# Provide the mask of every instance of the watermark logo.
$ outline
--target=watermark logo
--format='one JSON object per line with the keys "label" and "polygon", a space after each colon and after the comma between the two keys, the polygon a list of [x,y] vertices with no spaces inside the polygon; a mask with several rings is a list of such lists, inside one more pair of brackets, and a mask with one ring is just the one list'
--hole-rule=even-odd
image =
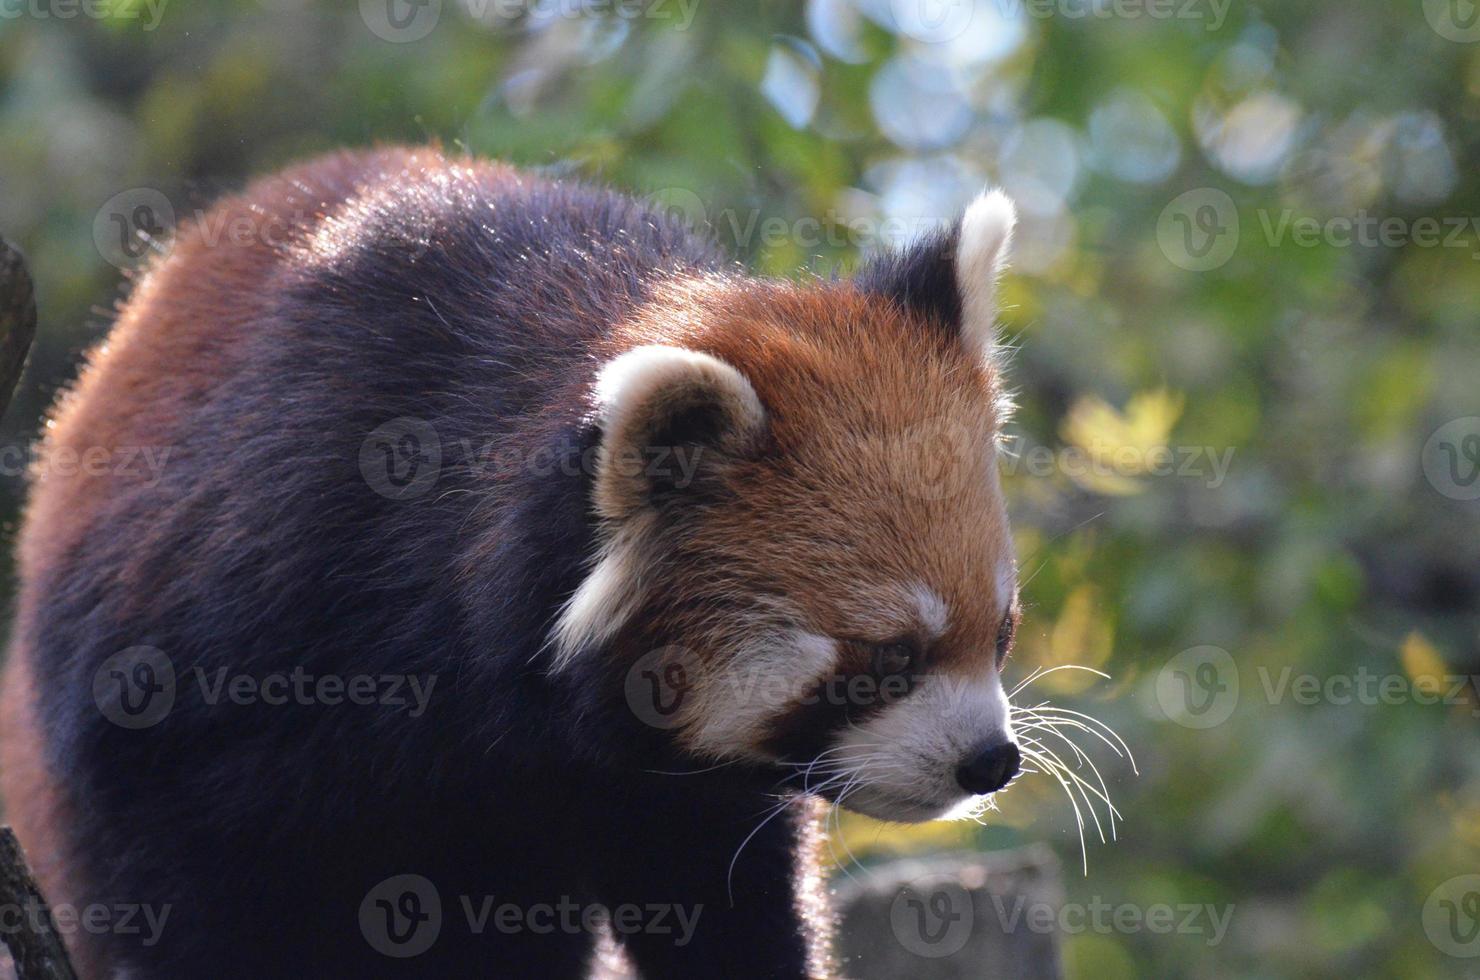
{"label": "watermark logo", "polygon": [[1157,903],[1144,906],[1128,903],[1110,903],[1095,895],[1088,903],[1067,903],[1060,905],[1030,901],[1026,895],[1016,895],[1009,906],[1006,896],[992,895],[992,903],[1004,934],[1013,935],[1023,928],[1036,934],[1071,936],[1091,933],[1103,935],[1143,933],[1200,937],[1208,947],[1216,947],[1225,938],[1235,910],[1233,905],[1221,906],[1208,903]]}
{"label": "watermark logo", "polygon": [[1058,19],[1072,21],[1095,20],[1138,20],[1200,22],[1209,33],[1219,30],[1226,21],[1233,0],[996,0],[997,7],[1002,16],[1013,19],[1024,16],[1037,20]]}
{"label": "watermark logo", "polygon": [[1383,216],[1364,209],[1352,213],[1321,217],[1297,214],[1293,209],[1287,208],[1276,213],[1268,209],[1259,209],[1258,217],[1265,240],[1272,247],[1282,247],[1287,241],[1299,248],[1329,247],[1338,249],[1369,248],[1399,249],[1403,247],[1461,249],[1469,250],[1471,258],[1480,259],[1480,217],[1463,215],[1425,216],[1411,219],[1395,215]]}
{"label": "watermark logo", "polygon": [[145,487],[155,487],[163,477],[163,470],[173,450],[174,446],[86,446],[55,445],[39,440],[22,445],[0,446],[0,477],[20,477],[28,474],[72,478],[80,475],[92,477],[110,475],[127,479]]}
{"label": "watermark logo", "polygon": [[156,189],[140,187],[122,191],[108,199],[95,215],[93,226],[93,241],[100,255],[110,264],[119,269],[126,270],[138,268],[154,255],[165,256],[172,246],[171,233],[177,217],[168,197]]}
{"label": "watermark logo", "polygon": [[624,691],[629,708],[638,719],[648,726],[662,730],[671,730],[681,724],[685,708],[693,697],[693,691],[699,675],[697,655],[682,646],[667,646],[650,651],[638,659],[627,673]]}
{"label": "watermark logo", "polygon": [[27,18],[38,20],[56,20],[69,21],[80,16],[92,20],[104,20],[118,22],[142,21],[142,31],[149,32],[156,30],[163,17],[169,0],[143,0],[139,3],[132,0],[0,0],[0,21]]}
{"label": "watermark logo", "polygon": [[1425,16],[1431,28],[1444,39],[1459,43],[1472,43],[1480,40],[1480,3],[1475,0],[1424,0],[1423,4]]}
{"label": "watermark logo", "polygon": [[1449,879],[1434,889],[1427,898],[1422,913],[1423,928],[1431,943],[1443,953],[1456,958],[1474,958],[1480,955],[1480,874],[1466,874]]}
{"label": "watermark logo", "polygon": [[906,949],[920,957],[934,959],[950,956],[960,951],[969,940],[974,927],[975,915],[971,893],[953,876],[943,874],[919,879],[902,888],[895,897],[890,910],[891,928],[898,942]]}
{"label": "watermark logo", "polygon": [[1024,474],[1038,479],[1062,474],[1083,485],[1096,486],[1124,480],[1137,481],[1148,478],[1192,480],[1209,489],[1218,489],[1226,480],[1236,454],[1236,448],[1201,445],[1131,445],[1105,440],[1093,440],[1085,444],[1073,444],[1056,448],[1031,442],[1022,434],[1009,434],[999,439],[1001,472],[1009,475]]}
{"label": "watermark logo", "polygon": [[359,467],[365,482],[377,493],[394,501],[418,498],[431,490],[440,476],[442,461],[442,446],[435,428],[427,421],[411,417],[399,417],[383,424],[370,433],[362,443],[359,454]]}
{"label": "watermark logo", "polygon": [[[498,900],[497,895],[458,894],[444,918],[442,898],[434,883],[419,874],[401,874],[385,879],[373,887],[360,903],[359,918],[362,935],[372,948],[386,956],[403,959],[426,953],[446,928],[457,930],[465,928],[470,935],[480,936],[492,932],[507,935],[597,934],[608,931],[619,937],[641,934],[671,938],[674,946],[684,947],[692,940],[704,905],[687,906],[664,903],[624,903],[612,906],[581,902],[567,894],[528,904]],[[461,916],[450,910],[455,906],[461,910]]]}
{"label": "watermark logo", "polygon": [[459,899],[468,931],[474,935],[482,935],[490,929],[503,934],[549,935],[554,933],[595,935],[607,930],[621,938],[637,934],[671,937],[674,947],[685,947],[691,940],[704,907],[701,903],[690,906],[665,903],[623,903],[613,906],[596,903],[583,903],[566,894],[553,901],[524,904],[509,902],[497,903],[495,895],[461,895]]}
{"label": "watermark logo", "polygon": [[708,208],[703,198],[692,190],[684,187],[666,187],[653,191],[645,197],[646,203],[654,210],[666,216],[681,227],[696,233],[701,233],[710,227]]}
{"label": "watermark logo", "polygon": [[193,679],[201,703],[210,707],[231,706],[378,706],[404,711],[413,719],[424,716],[438,678],[437,674],[415,675],[389,674],[311,674],[301,666],[259,675],[237,671],[224,666],[210,670],[198,665],[178,674],[170,658],[161,649],[135,645],[108,658],[94,674],[93,697],[102,714],[116,724],[129,729],[149,728],[164,719],[173,709],[181,693],[190,690],[187,679]]}
{"label": "watermark logo", "polygon": [[[1276,670],[1262,665],[1253,670],[1259,685],[1248,690],[1263,704],[1279,705],[1351,707],[1442,706],[1467,709],[1472,717],[1480,717],[1480,675],[1423,670],[1411,676],[1402,672],[1379,672],[1360,665],[1354,672],[1322,675],[1298,672],[1288,664]],[[1195,646],[1168,660],[1156,677],[1155,697],[1165,717],[1188,728],[1208,729],[1229,720],[1240,698],[1240,675],[1233,657],[1224,649],[1212,646]]]}
{"label": "watermark logo", "polygon": [[984,468],[989,455],[989,442],[963,425],[947,419],[934,419],[912,426],[887,449],[886,457],[890,462],[895,480],[911,495],[923,500],[951,499],[963,492],[969,483],[975,483],[985,478]]}
{"label": "watermark logo", "polygon": [[1239,216],[1233,200],[1226,192],[1213,188],[1199,188],[1182,193],[1164,208],[1158,219],[1157,238],[1160,249],[1169,261],[1187,271],[1204,272],[1220,268],[1232,258],[1239,241]]}
{"label": "watermark logo", "polygon": [[392,43],[410,43],[424,39],[434,30],[441,16],[442,0],[360,0],[359,7],[362,20],[375,36]]}
{"label": "watermark logo", "polygon": [[1429,484],[1441,494],[1455,500],[1480,500],[1480,417],[1471,416],[1453,420],[1443,425],[1430,436],[1422,450],[1422,467]]}
{"label": "watermark logo", "polygon": [[34,897],[27,897],[21,901],[0,904],[0,936],[8,937],[23,932],[37,934],[48,930],[48,918],[59,934],[66,935],[86,934],[136,937],[140,946],[151,947],[158,943],[173,906],[167,903],[159,906],[133,903],[91,903],[83,905],[64,903],[48,906]]}
{"label": "watermark logo", "polygon": [[961,36],[970,27],[978,0],[890,0],[890,10],[893,21],[899,33],[916,41],[935,44],[949,42]]}
{"label": "watermark logo", "polygon": [[441,898],[434,884],[422,875],[402,874],[385,879],[367,893],[360,906],[359,921],[362,934],[371,947],[384,955],[396,958],[410,958],[426,952],[440,935],[442,924]]}
{"label": "watermark logo", "polygon": [[1216,646],[1198,646],[1183,651],[1169,660],[1157,674],[1155,689],[1157,703],[1167,718],[1188,728],[1207,729],[1221,724],[1231,716],[1238,702],[1240,685],[1237,665],[1228,651]]}
{"label": "watermark logo", "polygon": [[149,728],[163,720],[171,711],[176,697],[176,677],[171,659],[161,650],[148,646],[133,646],[111,656],[95,672],[93,682],[93,699],[101,713],[110,721],[124,728],[135,730]]}

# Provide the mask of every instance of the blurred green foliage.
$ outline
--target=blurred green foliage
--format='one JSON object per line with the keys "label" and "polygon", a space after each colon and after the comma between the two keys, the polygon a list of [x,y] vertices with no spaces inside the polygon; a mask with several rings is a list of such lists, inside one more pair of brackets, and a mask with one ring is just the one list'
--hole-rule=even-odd
{"label": "blurred green foliage", "polygon": [[[1091,844],[1083,877],[1072,809],[1045,774],[1026,778],[985,821],[900,831],[843,820],[841,834],[862,863],[889,849],[1050,841],[1064,858],[1072,902],[1135,906],[1184,903],[1232,911],[1227,936],[1121,927],[1065,937],[1073,977],[1472,976],[1435,935],[1432,890],[1454,876],[1480,871],[1480,779],[1474,675],[1480,674],[1480,501],[1464,498],[1465,439],[1480,412],[1480,45],[1466,36],[1466,0],[1117,1],[818,0],[795,2],[398,2],[411,27],[390,25],[383,0],[341,5],[294,0],[104,4],[107,17],[58,16],[65,5],[26,0],[0,12],[0,230],[30,254],[43,320],[29,376],[3,430],[7,446],[24,447],[86,347],[101,337],[124,278],[94,241],[106,201],[139,187],[163,192],[180,219],[257,173],[334,146],[431,139],[656,196],[711,232],[762,273],[830,273],[871,249],[947,220],[985,183],[1005,184],[1022,210],[1016,266],[1006,286],[1019,406],[1008,476],[1028,605],[1015,673],[1072,661],[1108,671],[1110,682],[1061,671],[1030,688],[1111,722],[1138,753],[1140,776],[1084,737],[1124,818],[1114,845]],[[1364,672],[1420,691],[1451,674],[1471,681],[1455,698],[1343,698],[1330,682]],[[1208,679],[1228,718],[1205,728],[1175,702]],[[0,487],[12,529],[23,481],[11,464]],[[1279,683],[1286,668],[1322,688],[1312,700]],[[1234,677],[1205,671],[1206,647],[1229,654]]]}

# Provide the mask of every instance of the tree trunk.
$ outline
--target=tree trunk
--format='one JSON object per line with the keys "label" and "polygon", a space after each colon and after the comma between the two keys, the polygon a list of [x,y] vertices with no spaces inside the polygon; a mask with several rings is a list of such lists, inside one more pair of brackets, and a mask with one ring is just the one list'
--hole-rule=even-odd
{"label": "tree trunk", "polygon": [[9,827],[0,827],[0,908],[17,910],[18,914],[7,916],[7,928],[0,932],[13,960],[18,980],[77,980],[48,907],[26,865],[18,841]]}

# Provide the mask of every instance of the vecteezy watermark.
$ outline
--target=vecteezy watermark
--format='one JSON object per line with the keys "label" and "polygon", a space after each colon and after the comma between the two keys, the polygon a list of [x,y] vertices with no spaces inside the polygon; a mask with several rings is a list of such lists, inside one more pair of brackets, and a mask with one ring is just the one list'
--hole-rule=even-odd
{"label": "vecteezy watermark", "polygon": [[1068,21],[1093,20],[1146,20],[1203,22],[1207,31],[1217,31],[1225,22],[1233,0],[890,0],[889,7],[895,29],[902,35],[923,43],[949,43],[963,35],[983,9],[994,8],[995,19],[1060,19]]}
{"label": "vecteezy watermark", "polygon": [[1466,501],[1480,499],[1480,416],[1470,416],[1452,420],[1439,427],[1428,439],[1422,451],[1422,467],[1429,484],[1441,494],[1452,499]]}
{"label": "vecteezy watermark", "polygon": [[463,0],[464,7],[475,17],[486,24],[491,17],[504,21],[512,21],[524,18],[537,22],[561,19],[613,18],[620,21],[644,20],[662,22],[677,30],[686,30],[692,25],[701,0]]}
{"label": "vecteezy watermark", "polygon": [[48,914],[58,933],[65,935],[80,933],[137,937],[140,945],[150,948],[158,943],[172,909],[170,903],[156,906],[145,903],[92,903],[79,906],[69,903],[45,905],[32,896],[23,901],[0,903],[0,935],[11,936],[22,932],[39,933],[45,929]]}
{"label": "vecteezy watermark", "polygon": [[618,936],[638,934],[671,936],[675,947],[685,947],[691,940],[704,906],[663,903],[625,903],[609,906],[599,903],[581,903],[568,896],[562,896],[552,902],[538,902],[527,904],[500,902],[492,895],[476,896],[462,895],[459,899],[469,931],[476,935],[491,930],[503,934],[593,934],[608,926]]}
{"label": "vecteezy watermark", "polygon": [[171,247],[171,234],[176,222],[175,211],[167,196],[155,188],[140,187],[122,191],[109,198],[96,213],[93,224],[93,238],[95,246],[105,261],[119,269],[130,269],[139,266],[152,255],[166,255]]}
{"label": "vecteezy watermark", "polygon": [[[188,230],[189,240],[198,248],[261,248],[280,252],[322,225],[326,219],[315,211],[295,208],[286,210],[254,209],[233,206],[176,208],[168,194],[156,187],[135,187],[116,193],[100,206],[93,220],[93,243],[103,259],[120,270],[134,270],[149,262],[166,258],[174,249],[178,235]],[[383,236],[376,242],[379,249],[398,249],[406,258],[417,258],[435,245],[431,236],[411,234],[396,242]],[[191,200],[207,200],[218,190],[223,196],[238,189],[234,181],[192,181],[188,192]]]}
{"label": "vecteezy watermark", "polygon": [[1267,705],[1394,707],[1407,704],[1468,707],[1472,716],[1480,719],[1480,675],[1448,674],[1413,677],[1397,672],[1381,673],[1360,665],[1354,672],[1323,675],[1297,671],[1288,665],[1275,670],[1262,665],[1255,669],[1257,687],[1242,684],[1237,664],[1230,652],[1215,646],[1199,646],[1182,651],[1168,661],[1156,675],[1155,700],[1166,718],[1188,728],[1201,729],[1218,726],[1230,718],[1245,691],[1254,690]]}
{"label": "vecteezy watermark", "polygon": [[[542,24],[557,20],[612,18],[623,21],[650,20],[668,23],[678,30],[687,30],[693,22],[700,0],[462,0],[460,5],[471,19],[485,25],[527,22]],[[438,26],[442,11],[442,0],[360,0],[360,18],[376,36],[393,43],[409,43],[424,39]]]}
{"label": "vecteezy watermark", "polygon": [[1258,212],[1260,227],[1268,244],[1275,247],[1288,243],[1301,248],[1311,248],[1323,245],[1336,248],[1402,248],[1410,245],[1419,248],[1451,248],[1468,250],[1472,258],[1480,258],[1480,216],[1422,216],[1412,219],[1396,216],[1379,216],[1363,209],[1349,215],[1336,215],[1323,218],[1298,214],[1287,208],[1277,212],[1262,208]]}
{"label": "vecteezy watermark", "polygon": [[1155,688],[1156,701],[1167,718],[1189,728],[1202,729],[1220,725],[1232,715],[1239,699],[1240,683],[1237,666],[1230,652],[1215,646],[1197,646],[1183,651],[1169,660],[1157,674]]}
{"label": "vecteezy watermark", "polygon": [[[118,192],[101,205],[93,220],[93,240],[98,253],[110,264],[122,270],[133,270],[153,259],[163,259],[173,250],[180,214],[164,192],[154,187],[137,187]],[[263,246],[272,249],[284,248],[322,220],[308,210],[272,211],[252,211],[236,208],[194,208],[184,211],[195,242],[206,248]],[[406,242],[404,247],[412,251],[425,250],[426,242]]]}
{"label": "vecteezy watermark", "polygon": [[152,31],[158,27],[169,0],[69,0],[0,0],[0,20],[30,19],[43,20],[70,20],[80,17],[88,19],[124,22],[142,21],[142,31]]}
{"label": "vecteezy watermark", "polygon": [[1225,192],[1212,188],[1200,188],[1187,191],[1172,200],[1159,215],[1156,231],[1158,244],[1166,258],[1179,267],[1189,271],[1204,272],[1219,268],[1231,259],[1238,245],[1240,227],[1238,211],[1231,197]]}
{"label": "vecteezy watermark", "polygon": [[394,43],[410,43],[424,39],[434,30],[441,16],[443,0],[359,0],[359,11],[362,20],[370,31],[383,40]]}
{"label": "vecteezy watermark", "polygon": [[1480,3],[1475,0],[1423,0],[1424,14],[1431,28],[1441,37],[1459,43],[1472,43],[1480,41]]}
{"label": "vecteezy watermark", "polygon": [[1210,490],[1221,487],[1231,467],[1235,453],[1234,447],[1166,445],[1144,446],[1126,445],[1110,442],[1092,442],[1087,445],[1069,445],[1056,448],[1028,442],[1023,435],[1012,434],[1001,438],[1001,471],[1007,474],[1021,473],[1040,478],[1063,474],[1075,479],[1100,478],[1169,478],[1199,481]]}
{"label": "vecteezy watermark", "polygon": [[682,724],[684,717],[683,710],[700,677],[700,664],[696,653],[682,646],[666,646],[647,652],[629,668],[625,677],[624,694],[630,710],[643,724],[662,730],[670,730]]}
{"label": "vecteezy watermark", "polygon": [[703,910],[703,904],[645,903],[604,904],[579,901],[564,894],[547,901],[525,902],[500,901],[496,895],[457,895],[456,904],[462,913],[461,922],[444,915],[443,900],[434,883],[420,874],[401,874],[383,880],[368,891],[359,908],[359,922],[364,939],[378,952],[395,958],[409,958],[428,951],[445,929],[460,925],[472,935],[484,935],[491,932],[507,935],[595,934],[608,929],[618,937],[638,934],[671,937],[674,946],[683,947],[691,942]]}
{"label": "vecteezy watermark", "polygon": [[1143,933],[1200,937],[1208,947],[1218,946],[1226,936],[1235,908],[1207,903],[1153,903],[1148,905],[1107,901],[1097,895],[1087,903],[1034,901],[1028,896],[969,890],[957,875],[934,873],[902,886],[890,906],[890,925],[896,939],[905,949],[925,959],[945,958],[961,952],[982,921],[995,916],[996,931],[1009,936],[1024,931],[1042,935],[1119,934]]}
{"label": "vecteezy watermark", "polygon": [[95,671],[93,685],[93,700],[106,719],[123,728],[144,729],[157,724],[169,714],[173,706],[176,693],[176,678],[172,661],[162,650],[148,646],[134,646],[111,656]]}
{"label": "vecteezy watermark", "polygon": [[647,204],[696,234],[732,252],[792,247],[808,250],[823,248],[869,250],[911,239],[941,226],[942,221],[920,218],[848,216],[830,208],[821,214],[792,218],[767,214],[756,208],[716,207],[690,188],[665,186],[646,195]]}
{"label": "vecteezy watermark", "polygon": [[22,446],[12,445],[0,446],[0,477],[20,477],[28,474],[65,477],[82,476],[96,477],[108,475],[126,478],[146,487],[156,486],[162,477],[164,467],[173,450],[172,446],[91,446],[82,448],[52,445],[42,441],[34,441]]}
{"label": "vecteezy watermark", "polygon": [[735,710],[749,715],[775,713],[791,707],[864,707],[894,703],[912,694],[948,705],[969,695],[969,683],[940,675],[845,673],[798,678],[764,663],[751,666],[732,663],[722,670],[705,671],[697,651],[673,644],[647,652],[628,668],[623,689],[630,710],[645,725],[667,731],[695,720],[691,710],[701,679],[705,680],[705,704],[720,697]]}
{"label": "vecteezy watermark", "polygon": [[299,665],[289,670],[257,672],[236,671],[226,666],[209,669],[194,665],[181,675],[164,651],[150,646],[132,646],[108,658],[93,674],[93,700],[105,718],[126,729],[150,728],[166,718],[186,691],[184,681],[193,681],[200,703],[213,707],[222,705],[377,706],[406,711],[409,718],[419,718],[424,714],[438,678],[436,674],[312,674]]}
{"label": "vecteezy watermark", "polygon": [[242,706],[261,704],[279,706],[291,704],[300,706],[323,705],[382,706],[407,710],[407,717],[418,718],[424,714],[438,678],[437,674],[311,674],[298,665],[289,671],[277,671],[258,674],[234,672],[226,666],[209,671],[197,666],[187,673],[196,680],[204,703],[213,706],[224,703]]}
{"label": "vecteezy watermark", "polygon": [[434,426],[428,421],[411,417],[399,417],[380,425],[365,438],[359,451],[359,470],[367,485],[378,494],[393,500],[414,499],[427,493],[436,483],[441,473],[442,461],[441,441]]}
{"label": "vecteezy watermark", "polygon": [[1031,901],[1024,893],[1011,896],[992,894],[992,905],[1004,932],[1011,934],[1022,927],[1033,933],[1072,935],[1091,933],[1104,935],[1143,933],[1200,937],[1208,947],[1217,946],[1224,940],[1235,910],[1235,905],[1220,906],[1210,903],[1113,903],[1096,896],[1087,903],[1070,902],[1059,905]]}
{"label": "vecteezy watermark", "polygon": [[[1297,213],[1292,207],[1276,211],[1263,207],[1255,212],[1258,229],[1266,246],[1275,247],[1354,249],[1445,248],[1467,250],[1472,258],[1480,259],[1480,216],[1461,215],[1406,217],[1375,214],[1364,209],[1350,214],[1318,216]],[[1184,192],[1168,204],[1160,214],[1157,226],[1157,243],[1168,260],[1187,271],[1205,272],[1218,269],[1230,262],[1240,244],[1242,230],[1238,210],[1229,194],[1214,188],[1200,188]]]}
{"label": "vecteezy watermark", "polygon": [[442,904],[440,895],[434,884],[424,876],[413,874],[401,874],[383,880],[369,890],[361,903],[358,916],[362,934],[371,947],[381,954],[395,958],[410,958],[426,952],[439,937],[442,927]]}
{"label": "vecteezy watermark", "polygon": [[1423,907],[1422,920],[1424,930],[1431,943],[1444,954],[1457,958],[1480,958],[1480,874],[1466,874],[1451,878],[1437,886],[1429,895]]}
{"label": "vecteezy watermark", "polygon": [[1261,691],[1267,703],[1277,705],[1287,701],[1304,706],[1329,705],[1397,706],[1407,704],[1459,706],[1469,706],[1473,717],[1480,718],[1480,675],[1450,674],[1411,678],[1405,674],[1370,672],[1365,666],[1350,674],[1319,675],[1295,672],[1291,666],[1282,667],[1277,673],[1261,666],[1258,670]]}
{"label": "vecteezy watermark", "polygon": [[672,489],[683,489],[691,484],[707,449],[702,445],[647,446],[636,452],[602,457],[600,447],[570,437],[531,447],[496,438],[486,440],[465,437],[444,441],[430,421],[413,417],[400,417],[379,425],[362,441],[357,460],[362,478],[373,491],[392,500],[413,500],[431,491],[456,459],[456,470],[481,480],[496,481],[523,474],[539,477],[596,475],[599,465],[622,477],[643,477]]}
{"label": "vecteezy watermark", "polygon": [[[759,657],[748,663],[722,657],[723,667],[706,667],[699,651],[673,644],[649,651],[628,666],[623,689],[629,709],[644,725],[668,731],[695,721],[695,711],[721,700],[734,712],[747,716],[764,716],[799,707],[865,708],[892,704],[909,697],[944,711],[969,702],[977,695],[970,679],[918,670],[912,667],[892,668],[883,661],[884,650],[868,671],[800,675],[776,669],[775,658]],[[776,637],[777,649],[787,650],[797,641],[784,635]]]}
{"label": "vecteezy watermark", "polygon": [[965,947],[975,928],[975,908],[971,892],[953,875],[940,874],[923,877],[901,888],[893,900],[890,910],[890,925],[896,940],[907,950],[922,958],[937,959],[953,955]]}
{"label": "vecteezy watermark", "polygon": [[1200,22],[1208,32],[1219,30],[1225,22],[1233,0],[992,0],[1005,17],[1025,16],[1039,20],[1056,19],[1071,21],[1086,20],[1136,20]]}

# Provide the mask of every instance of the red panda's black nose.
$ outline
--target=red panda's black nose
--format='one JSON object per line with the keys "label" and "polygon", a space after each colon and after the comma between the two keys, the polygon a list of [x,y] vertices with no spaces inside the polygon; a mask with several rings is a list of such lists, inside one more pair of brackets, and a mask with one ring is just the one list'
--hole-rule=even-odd
{"label": "red panda's black nose", "polygon": [[1019,772],[1021,757],[1017,745],[1009,740],[990,744],[959,765],[956,771],[956,778],[964,790],[975,795],[991,793],[1001,789]]}

